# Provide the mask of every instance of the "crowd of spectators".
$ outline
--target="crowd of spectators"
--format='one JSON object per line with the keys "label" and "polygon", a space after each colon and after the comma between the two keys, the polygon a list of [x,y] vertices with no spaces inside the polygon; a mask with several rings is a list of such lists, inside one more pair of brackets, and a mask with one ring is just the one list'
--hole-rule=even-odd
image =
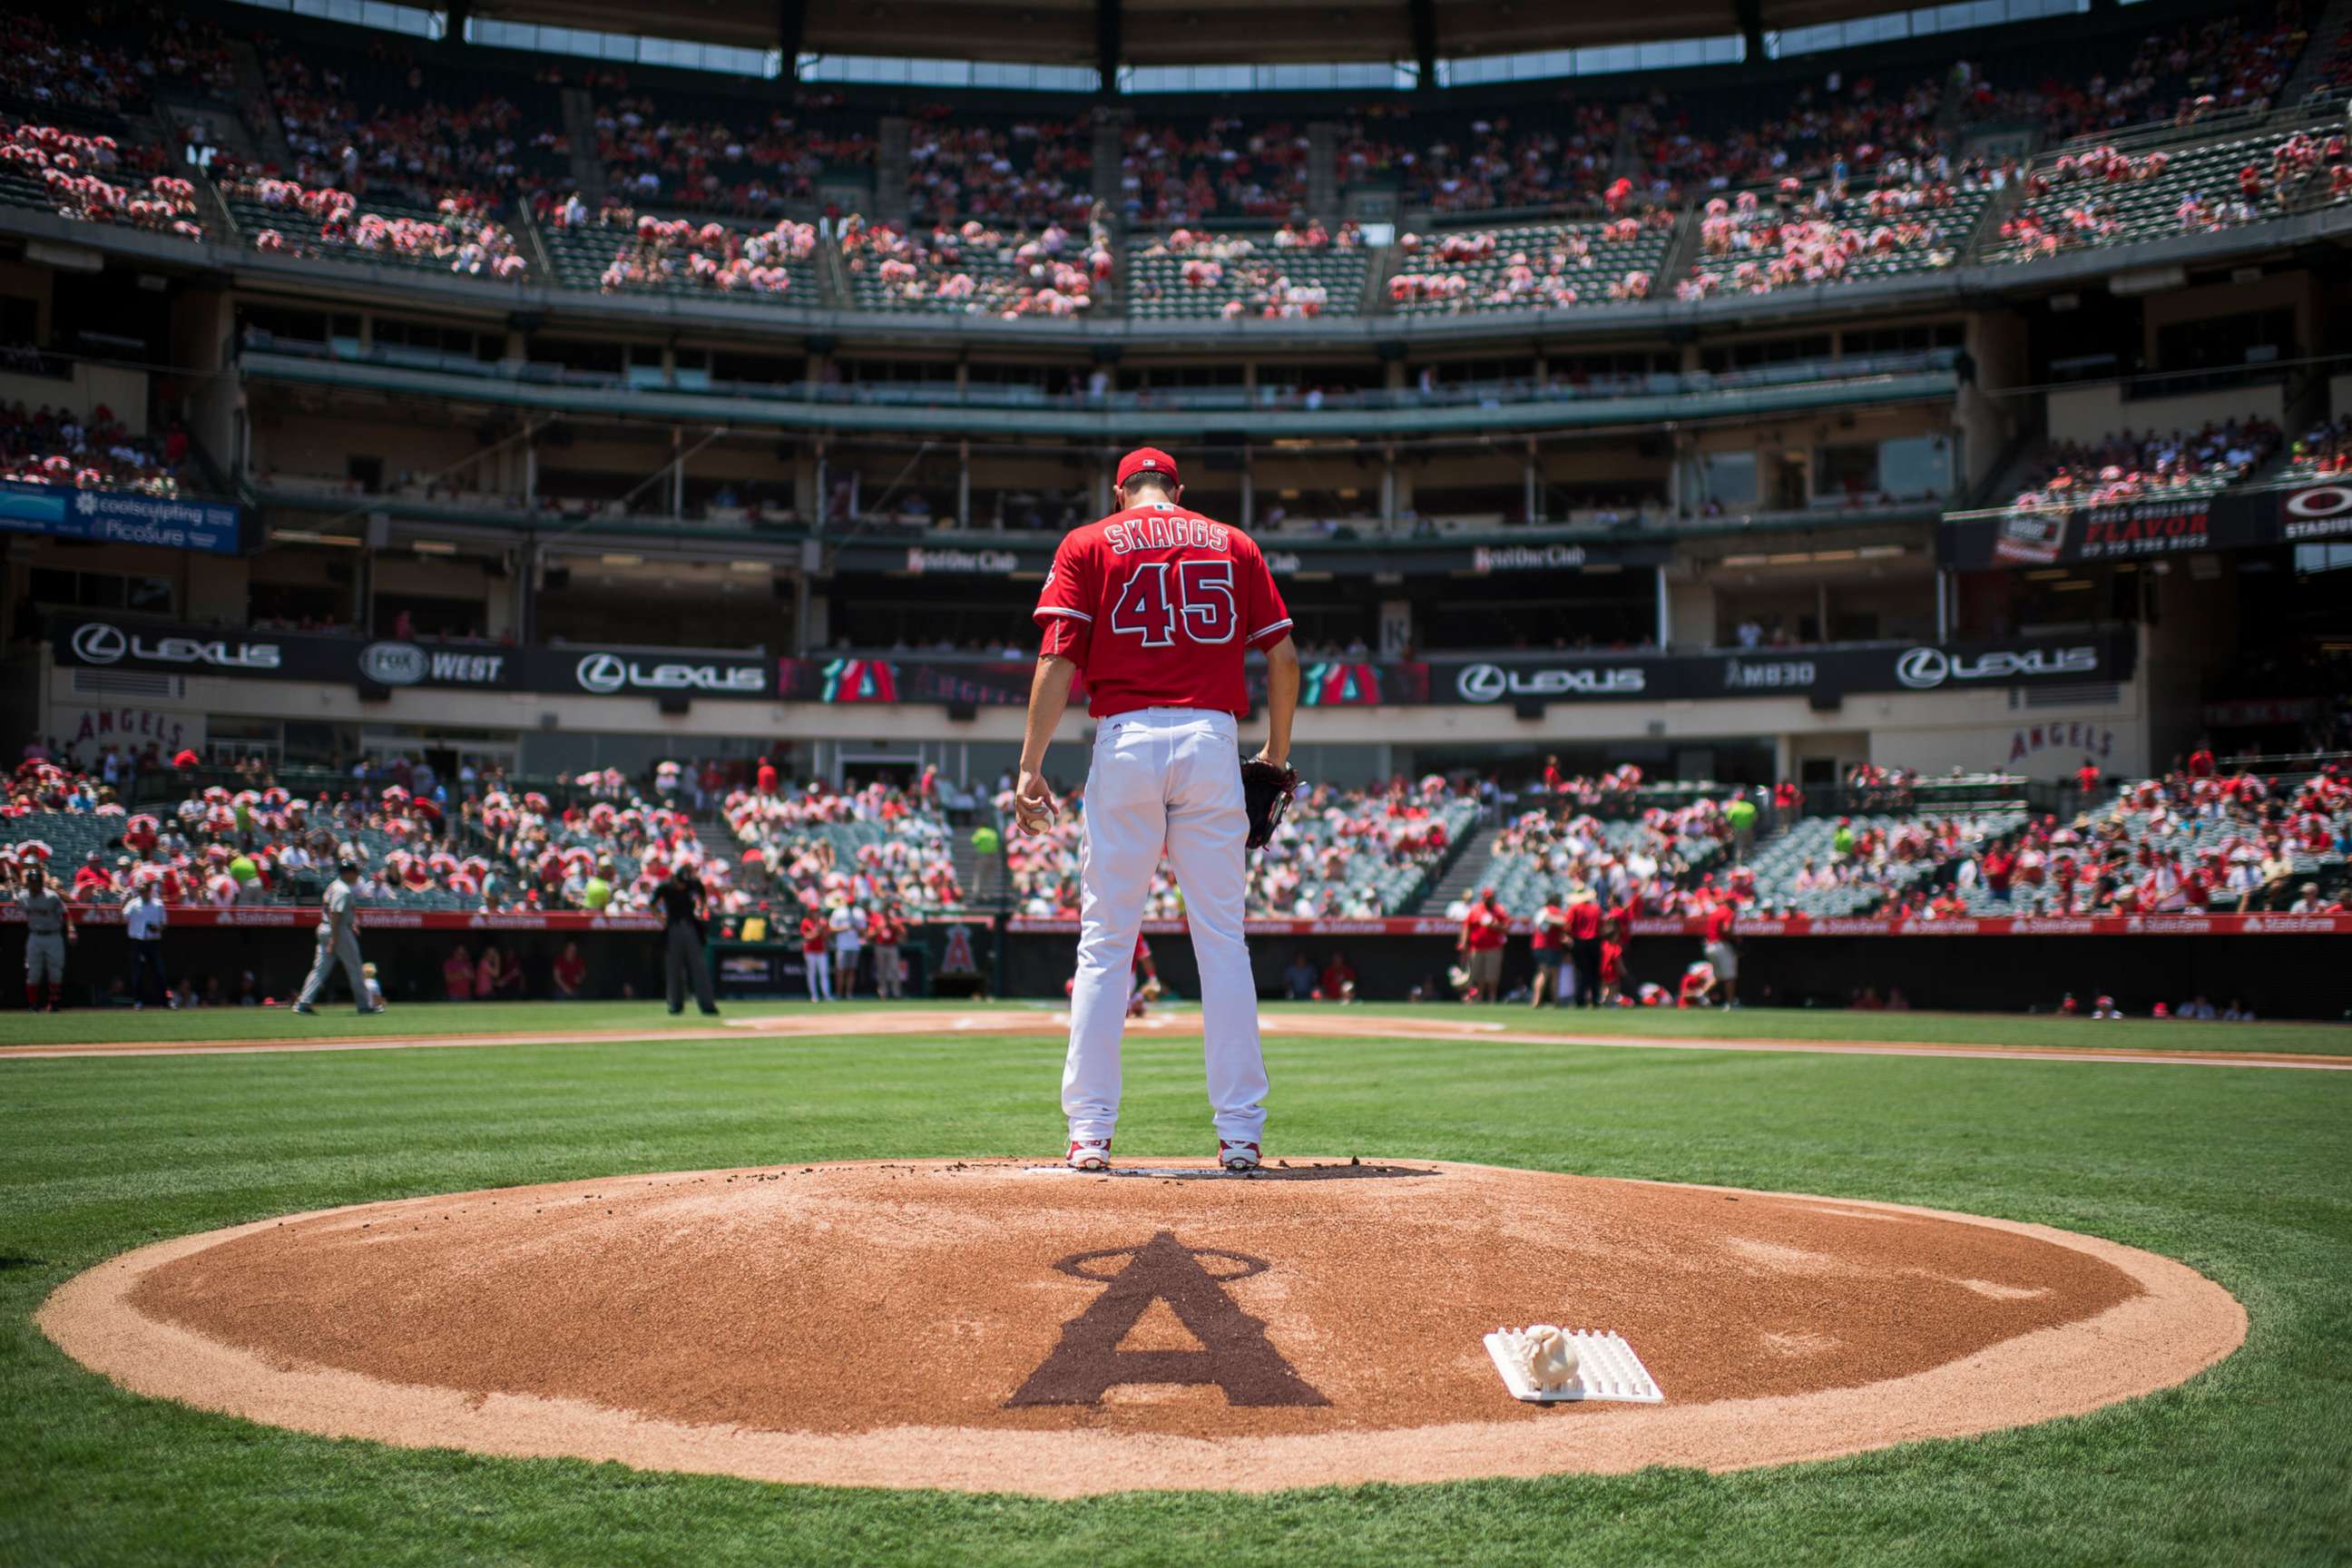
{"label": "crowd of spectators", "polygon": [[1013,318],[1029,314],[1068,319],[1087,313],[1095,303],[1097,287],[1111,279],[1116,265],[1108,233],[1098,226],[1083,235],[1053,223],[1032,237],[999,230],[972,218],[952,228],[939,226],[919,237],[893,225],[870,225],[853,216],[840,229],[845,266],[854,282],[869,278],[884,300],[896,307]]}
{"label": "crowd of spectators", "polygon": [[1202,121],[1131,125],[1122,134],[1120,199],[1129,226],[1168,227],[1196,225],[1218,217],[1291,217],[1307,198],[1308,139],[1304,126],[1282,121],[1257,123],[1233,117],[1219,117]]}
{"label": "crowd of spectators", "polygon": [[2210,490],[2246,476],[2278,449],[2283,435],[2276,424],[2252,415],[2245,419],[2210,424],[2194,432],[2123,432],[2101,441],[2056,443],[2048,449],[2029,483],[2011,501],[2019,510],[2105,506],[2161,498],[2168,492]]}
{"label": "crowd of spectators", "polygon": [[[335,186],[351,193],[394,194],[421,207],[454,195],[487,210],[522,192],[537,162],[567,158],[571,149],[559,121],[551,117],[534,123],[509,96],[490,91],[465,103],[442,102],[406,44],[387,37],[372,35],[362,54],[350,60],[265,37],[256,40],[270,90],[270,109],[293,160],[290,169],[259,171],[269,176],[288,174],[299,185]],[[400,102],[386,102],[377,94],[387,88],[400,94]],[[362,67],[367,79],[350,79]]]}
{"label": "crowd of spectators", "polygon": [[746,232],[713,221],[664,220],[611,200],[592,214],[576,193],[551,207],[546,220],[551,228],[576,232],[593,231],[617,237],[616,248],[599,282],[603,292],[614,292],[680,283],[730,293],[783,294],[793,286],[792,265],[806,262],[815,250],[819,235],[814,226],[785,219],[761,232]]}
{"label": "crowd of spectators", "polygon": [[[1314,221],[1299,224],[1285,223],[1265,239],[1180,227],[1151,243],[1142,254],[1145,258],[1179,258],[1175,285],[1184,291],[1212,291],[1228,294],[1220,312],[1226,320],[1251,315],[1265,319],[1318,317],[1329,302],[1328,286],[1305,267],[1311,259],[1335,250],[1354,251],[1361,246],[1360,233],[1353,222],[1340,224],[1336,232]],[[1160,284],[1138,278],[1133,295],[1139,300],[1157,298]],[[1341,302],[1352,310],[1354,300]]]}
{"label": "crowd of spectators", "polygon": [[[1846,191],[1835,183],[1818,185],[1809,195],[1796,179],[1783,180],[1769,202],[1753,190],[1708,199],[1699,219],[1702,258],[1676,287],[1677,299],[1695,300],[1723,293],[1760,293],[1796,284],[1841,281],[1856,263],[1915,252],[1920,264],[1936,268],[1952,265],[1969,235],[1953,219],[1954,184],[1921,170],[1889,170],[1887,182],[1850,201]],[[1972,189],[1979,171],[1969,169],[1961,176]]]}
{"label": "crowd of spectators", "polygon": [[2291,445],[2288,472],[2297,478],[2326,478],[2340,475],[2352,468],[2352,413],[2316,424]]}
{"label": "crowd of spectators", "polygon": [[2305,0],[2278,0],[2264,15],[2231,6],[2144,36],[2120,65],[2083,75],[2045,70],[2048,55],[2037,50],[2021,66],[2016,84],[2002,80],[2002,69],[1961,66],[1961,116],[1969,121],[2038,121],[2049,143],[2163,120],[2184,125],[2217,113],[2255,108],[2269,102],[2290,74],[2305,44],[2311,7]]}
{"label": "crowd of spectators", "polygon": [[1090,221],[1094,202],[1091,181],[1093,132],[1087,120],[1034,116],[997,122],[971,117],[941,103],[917,110],[910,132],[907,187],[912,222],[948,226],[970,219],[1021,229],[1041,229],[1049,225],[1083,226]]}
{"label": "crowd of spectators", "polygon": [[9,126],[0,139],[0,167],[38,180],[44,198],[60,216],[79,221],[117,224],[196,240],[205,237],[193,184],[183,177],[150,171],[158,163],[154,149],[140,146],[125,151],[111,135],[89,136],[46,124],[20,123]]}
{"label": "crowd of spectators", "polygon": [[[101,2],[74,8],[75,29],[61,35],[53,15],[9,8],[0,12],[0,96],[33,103],[68,107],[83,112],[118,113],[143,107],[160,83],[182,83],[222,97],[235,93],[236,80],[225,35],[212,24],[155,5]],[[143,40],[134,48],[129,41],[143,33]]]}
{"label": "crowd of spectators", "polygon": [[2297,783],[2229,769],[2201,747],[2174,773],[2129,784],[2111,801],[2068,822],[2044,816],[2013,837],[1972,849],[1959,863],[1949,886],[1919,900],[1916,915],[1929,919],[1991,910],[2023,915],[2088,916],[2162,913],[2348,913],[2342,875],[2352,850],[2352,776],[2338,763]]}
{"label": "crowd of spectators", "polygon": [[1948,153],[1936,129],[1941,89],[1933,79],[1885,89],[1870,75],[1848,82],[1832,71],[1823,80],[1801,87],[1784,108],[1767,108],[1761,114],[1735,101],[1712,110],[1706,100],[1654,89],[1646,107],[1636,110],[1650,200],[1675,204],[1702,193],[1792,181],[1843,186],[1875,180],[1882,170],[1899,164],[1921,165],[1949,179]]}
{"label": "crowd of spectators", "polygon": [[488,205],[469,195],[447,195],[436,201],[434,218],[364,212],[352,192],[333,187],[307,188],[297,182],[264,177],[229,182],[224,189],[268,209],[300,215],[312,222],[308,226],[292,226],[292,237],[278,226],[261,227],[252,236],[255,247],[264,252],[317,256],[351,251],[388,256],[415,263],[446,267],[452,273],[520,280],[530,269],[512,232],[496,218]]}
{"label": "crowd of spectators", "polygon": [[1593,247],[1629,244],[1640,237],[1645,226],[1672,221],[1672,215],[1657,209],[1647,217],[1618,216],[1590,230],[1562,226],[1517,239],[1507,252],[1496,231],[1458,231],[1438,235],[1404,234],[1399,238],[1400,267],[1388,282],[1391,300],[1399,305],[1434,303],[1460,310],[1538,304],[1567,308],[1596,297],[1616,301],[1646,300],[1654,279],[1650,270],[1633,268],[1614,276],[1599,276],[1602,264]]}
{"label": "crowd of spectators", "polygon": [[0,481],[132,490],[152,495],[174,495],[179,490],[179,474],[188,454],[188,436],[177,423],[160,434],[131,436],[109,405],[99,403],[84,416],[65,408],[11,402],[0,405]]}
{"label": "crowd of spectators", "polygon": [[1476,118],[1415,148],[1400,148],[1371,139],[1359,124],[1339,153],[1342,184],[1387,169],[1400,174],[1407,203],[1441,214],[1465,214],[1501,208],[1601,204],[1613,215],[1624,210],[1633,193],[1630,180],[1612,175],[1617,130],[1614,110],[1601,103],[1571,102],[1559,105],[1532,128],[1505,114]]}
{"label": "crowd of spectators", "polygon": [[724,913],[782,910],[796,917],[812,910],[823,918],[837,908],[869,911],[893,904],[909,910],[948,910],[961,906],[965,893],[955,873],[948,825],[934,802],[919,787],[914,793],[879,783],[833,790],[818,784],[783,787],[765,770],[751,788],[731,792],[720,810],[740,847],[733,885],[718,905]]}
{"label": "crowd of spectators", "polygon": [[[631,202],[752,216],[772,214],[787,202],[807,203],[816,196],[819,180],[829,166],[870,166],[874,158],[874,139],[862,128],[832,129],[811,122],[811,110],[824,108],[824,99],[804,99],[769,112],[762,123],[730,123],[716,120],[665,116],[649,97],[639,95],[596,106],[593,122],[599,158],[606,169],[609,190]],[[742,104],[743,114],[759,112]]]}

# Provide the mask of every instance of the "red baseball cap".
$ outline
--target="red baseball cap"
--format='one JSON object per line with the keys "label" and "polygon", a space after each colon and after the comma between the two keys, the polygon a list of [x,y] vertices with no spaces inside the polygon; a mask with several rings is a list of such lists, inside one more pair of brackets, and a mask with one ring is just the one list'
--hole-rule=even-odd
{"label": "red baseball cap", "polygon": [[1176,462],[1163,451],[1149,447],[1132,450],[1121,459],[1118,468],[1116,484],[1123,489],[1138,472],[1163,473],[1171,484],[1181,483]]}

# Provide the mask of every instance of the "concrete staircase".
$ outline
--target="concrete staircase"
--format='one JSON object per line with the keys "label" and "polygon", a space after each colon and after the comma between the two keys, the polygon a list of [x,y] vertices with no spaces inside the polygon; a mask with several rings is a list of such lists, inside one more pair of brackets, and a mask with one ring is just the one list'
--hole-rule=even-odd
{"label": "concrete staircase", "polygon": [[1475,827],[1461,840],[1433,887],[1405,913],[1428,917],[1441,917],[1454,900],[1474,896],[1492,858],[1498,828],[1483,826]]}
{"label": "concrete staircase", "polygon": [[873,195],[865,210],[875,221],[905,224],[909,219],[908,178],[910,168],[911,122],[903,115],[885,115],[877,124]]}
{"label": "concrete staircase", "polygon": [[561,100],[563,126],[570,151],[572,177],[584,203],[593,209],[606,195],[605,170],[599,153],[592,94],[586,88],[568,87],[562,89]]}
{"label": "concrete staircase", "polygon": [[257,159],[290,173],[294,159],[274,106],[266,71],[251,42],[238,40],[229,46],[239,99],[250,110],[244,124]]}
{"label": "concrete staircase", "polygon": [[2296,68],[2281,88],[2274,105],[2282,107],[2300,104],[2312,90],[2320,85],[2319,78],[2334,51],[2336,41],[2352,27],[2352,0],[2331,0],[2310,27],[2306,46]]}

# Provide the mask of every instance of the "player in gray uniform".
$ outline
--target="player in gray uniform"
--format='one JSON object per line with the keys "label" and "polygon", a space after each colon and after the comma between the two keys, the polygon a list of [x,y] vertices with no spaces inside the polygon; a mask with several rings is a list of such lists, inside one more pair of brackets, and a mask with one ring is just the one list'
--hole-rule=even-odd
{"label": "player in gray uniform", "polygon": [[64,900],[47,886],[45,873],[37,867],[26,870],[20,901],[26,912],[26,958],[27,1005],[34,1011],[58,1012],[61,1006],[68,942],[75,939]]}
{"label": "player in gray uniform", "polygon": [[323,992],[337,963],[341,964],[361,1014],[381,1013],[383,1007],[369,1005],[367,986],[356,936],[358,912],[355,891],[360,868],[356,860],[346,857],[340,862],[337,878],[327,886],[322,899],[321,918],[317,929],[318,943],[315,963],[292,1009],[296,1014],[314,1014],[313,1003]]}

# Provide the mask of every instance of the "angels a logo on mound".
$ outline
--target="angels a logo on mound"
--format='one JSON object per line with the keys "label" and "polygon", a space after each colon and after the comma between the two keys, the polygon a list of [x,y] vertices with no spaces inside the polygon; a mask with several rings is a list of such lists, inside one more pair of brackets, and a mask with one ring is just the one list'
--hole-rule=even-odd
{"label": "angels a logo on mound", "polygon": [[[1223,1286],[1267,1271],[1268,1262],[1239,1252],[1188,1247],[1167,1230],[1139,1247],[1082,1253],[1060,1259],[1053,1266],[1063,1274],[1108,1286],[1084,1313],[1067,1322],[1056,1348],[1006,1403],[1008,1407],[1100,1404],[1108,1389],[1125,1384],[1215,1384],[1235,1407],[1328,1406],[1331,1402],[1298,1374],[1267,1339],[1265,1323],[1243,1312]],[[1122,1349],[1121,1345],[1154,1301],[1164,1301],[1198,1342],[1200,1349]],[[1089,1266],[1121,1258],[1130,1260],[1115,1275],[1090,1272]],[[1204,1258],[1234,1268],[1212,1274]]]}

